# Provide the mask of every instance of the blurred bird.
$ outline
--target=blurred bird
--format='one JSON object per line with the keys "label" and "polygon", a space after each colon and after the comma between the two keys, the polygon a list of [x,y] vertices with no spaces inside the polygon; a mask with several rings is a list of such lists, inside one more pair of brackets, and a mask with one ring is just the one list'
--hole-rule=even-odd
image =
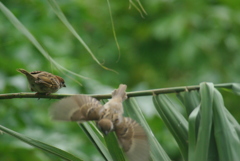
{"label": "blurred bird", "polygon": [[49,95],[50,93],[54,93],[58,91],[60,88],[65,87],[66,87],[64,80],[64,79],[56,75],[54,75],[50,73],[43,71],[37,71],[29,72],[23,69],[17,69],[17,71],[23,74],[27,77],[31,90],[37,92],[36,94],[44,94]]}
{"label": "blurred bird", "polygon": [[126,92],[127,85],[121,84],[118,89],[114,90],[112,93],[112,98],[104,106],[96,99],[89,96],[81,95],[77,95],[65,98],[53,104],[50,110],[50,114],[54,120],[83,122],[86,121],[96,121],[97,127],[101,130],[103,134],[107,135],[110,131],[115,131],[118,141],[123,149],[127,156],[130,161],[149,161],[149,148],[148,139],[146,134],[143,128],[135,121],[130,118],[124,117],[123,112],[124,114],[122,102],[127,98]]}

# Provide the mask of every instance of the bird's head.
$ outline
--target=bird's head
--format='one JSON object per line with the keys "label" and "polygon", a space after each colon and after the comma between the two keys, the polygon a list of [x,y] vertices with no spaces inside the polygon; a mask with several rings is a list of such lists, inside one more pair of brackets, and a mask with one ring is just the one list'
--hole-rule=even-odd
{"label": "bird's head", "polygon": [[110,132],[113,131],[113,126],[114,128],[112,121],[108,119],[100,119],[102,120],[98,121],[97,125],[98,127],[102,132],[103,133],[106,135]]}
{"label": "bird's head", "polygon": [[62,87],[66,87],[65,82],[63,78],[59,76],[56,76],[60,83],[61,88]]}

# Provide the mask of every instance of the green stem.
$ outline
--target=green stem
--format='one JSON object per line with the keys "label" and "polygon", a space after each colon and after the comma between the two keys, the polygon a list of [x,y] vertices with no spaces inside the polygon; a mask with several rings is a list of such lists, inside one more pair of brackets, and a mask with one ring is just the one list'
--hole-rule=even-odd
{"label": "green stem", "polygon": [[[184,86],[178,87],[164,88],[147,90],[130,92],[127,92],[128,97],[132,97],[145,96],[161,94],[172,93],[177,93],[187,91],[195,90],[199,90],[199,86],[197,85],[193,85],[195,86]],[[71,96],[76,94],[56,94],[44,95],[32,93],[9,93],[7,94],[0,94],[0,99],[4,99],[21,98],[38,98],[59,99]],[[97,94],[93,95],[88,95],[98,99],[107,99],[111,98],[111,94]],[[226,88],[231,89],[233,84],[234,83],[226,83],[222,84],[215,84],[214,87],[217,88]]]}

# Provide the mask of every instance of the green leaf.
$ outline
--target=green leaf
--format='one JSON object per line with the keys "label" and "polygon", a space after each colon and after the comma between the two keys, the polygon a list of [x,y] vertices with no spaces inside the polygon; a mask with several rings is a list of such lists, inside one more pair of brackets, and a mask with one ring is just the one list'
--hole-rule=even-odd
{"label": "green leaf", "polygon": [[107,70],[109,70],[115,72],[117,72],[113,70],[106,67],[102,65],[92,52],[90,48],[88,46],[80,36],[69,22],[65,16],[61,9],[55,0],[48,0],[48,1],[50,5],[54,11],[55,13],[62,22],[68,29],[79,41],[91,56],[95,62],[101,66],[103,68]]}
{"label": "green leaf", "polygon": [[239,95],[240,95],[240,84],[238,83],[232,83],[232,88],[233,92]]}
{"label": "green leaf", "polygon": [[185,106],[187,114],[188,117],[192,111],[198,106],[200,101],[200,97],[198,91],[194,90],[189,91],[183,92],[177,94],[178,97]]}
{"label": "green leaf", "polygon": [[166,125],[167,126],[177,142],[180,148],[181,153],[184,159],[184,160],[188,160],[188,123],[181,113],[176,110],[177,105],[172,101],[165,95],[154,95],[153,97],[153,101],[156,108],[162,119]]}
{"label": "green leaf", "polygon": [[238,135],[238,136],[240,140],[240,126],[236,119],[232,116],[230,112],[225,108],[225,111],[227,115],[228,119],[231,123],[235,129]]}
{"label": "green leaf", "polygon": [[235,129],[233,124],[229,121],[228,116],[230,114],[227,114],[224,105],[222,97],[220,93],[216,90],[215,89],[214,94],[213,110],[214,112],[214,130],[216,142],[218,150],[219,156],[220,161],[228,161],[226,160],[233,161],[238,161],[240,157],[239,148],[240,150],[240,141],[237,133]]}
{"label": "green leaf", "polygon": [[191,91],[186,90],[186,92],[182,92],[177,94],[177,96],[185,106],[187,114],[189,118],[188,120],[189,122],[189,128],[188,135],[189,141],[188,156],[189,160],[195,160],[194,155],[197,143],[198,130],[199,126],[200,117],[199,116],[200,107],[199,102],[200,104],[200,99],[199,92],[195,90],[191,90]]}
{"label": "green leaf", "polygon": [[103,142],[103,137],[101,133],[97,128],[92,122],[83,122],[85,123],[78,124],[86,134],[88,137],[92,142],[98,150],[105,160],[112,160],[112,158]]}
{"label": "green leaf", "polygon": [[52,154],[57,156],[63,159],[71,161],[82,161],[82,160],[78,158],[73,155],[62,150],[52,146],[36,140],[30,138],[22,135],[5,127],[0,125],[0,129],[6,133],[26,143],[30,145],[35,147]]}
{"label": "green leaf", "polygon": [[73,72],[67,69],[56,62],[42,46],[37,40],[30,32],[15,16],[11,11],[0,2],[0,8],[1,10],[9,20],[20,32],[26,36],[29,40],[39,51],[47,60],[54,64],[57,68],[65,71],[81,78],[88,79],[90,79],[79,74]]}
{"label": "green leaf", "polygon": [[200,94],[201,98],[200,109],[199,113],[201,118],[199,124],[197,139],[197,143],[196,146],[193,160],[200,161],[204,161],[208,160],[209,149],[210,143],[211,134],[212,126],[212,107],[213,101],[214,85],[211,83],[205,83],[205,82],[200,84]]}
{"label": "green leaf", "polygon": [[142,125],[145,130],[147,133],[150,144],[150,151],[152,159],[155,160],[169,161],[171,160],[164,150],[155,137],[150,128],[141,111],[139,106],[134,98],[130,97],[130,98],[126,100],[123,102],[124,106],[124,110],[128,116],[135,120]]}
{"label": "green leaf", "polygon": [[118,140],[115,134],[115,132],[110,132],[108,135],[104,136],[105,141],[109,151],[114,161],[122,161],[126,160],[124,156],[124,154],[122,150],[119,145]]}
{"label": "green leaf", "polygon": [[195,152],[197,143],[197,139],[199,126],[199,118],[200,108],[200,104],[199,106],[195,108],[189,116],[189,131],[188,135],[189,139],[189,147],[188,156],[189,160],[194,160],[195,158]]}

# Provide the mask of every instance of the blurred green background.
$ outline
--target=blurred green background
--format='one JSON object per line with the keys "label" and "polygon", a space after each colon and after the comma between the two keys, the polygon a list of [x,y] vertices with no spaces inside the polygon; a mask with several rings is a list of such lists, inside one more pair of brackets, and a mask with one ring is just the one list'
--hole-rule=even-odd
{"label": "blurred green background", "polygon": [[[113,35],[107,1],[91,0],[80,1],[76,0],[61,0],[57,2],[69,21],[97,57],[105,66],[118,72],[118,74],[103,69],[96,63],[79,42],[62,23],[55,14],[46,0],[40,0],[32,1],[28,0],[8,1],[1,1],[29,30],[57,62],[73,72],[92,78],[87,81],[74,76],[74,79],[82,83],[83,87],[67,76],[73,76],[68,73],[63,74],[56,70],[48,60],[44,58],[41,54],[23,34],[15,28],[7,18],[0,12],[0,93],[30,92],[25,77],[16,71],[17,68],[23,68],[30,71],[39,70],[48,71],[61,76],[65,79],[67,88],[59,90],[58,93],[73,94],[81,93],[88,94],[102,94],[109,93],[121,83],[128,84],[128,91],[144,90],[168,87],[196,85],[204,81],[216,83],[239,82],[240,76],[240,1],[233,0],[209,1],[197,1],[183,0],[177,1],[167,0],[159,1],[155,0],[141,1],[148,15],[142,18],[138,11],[132,7],[129,9],[129,1],[111,1],[111,9],[121,53],[119,61],[119,53]],[[52,122],[48,114],[48,107],[57,100],[39,99],[12,99],[0,101],[0,124],[25,135],[60,148],[86,160],[102,160],[99,153],[75,123]],[[137,100],[155,135],[172,160],[181,161],[181,156],[175,142],[153,107],[151,97],[139,97]],[[0,136],[0,160],[9,161],[22,160],[26,161],[59,160],[53,156],[23,143],[5,134]],[[240,119],[239,104],[239,97],[233,94],[222,91],[226,106],[239,122]]]}

